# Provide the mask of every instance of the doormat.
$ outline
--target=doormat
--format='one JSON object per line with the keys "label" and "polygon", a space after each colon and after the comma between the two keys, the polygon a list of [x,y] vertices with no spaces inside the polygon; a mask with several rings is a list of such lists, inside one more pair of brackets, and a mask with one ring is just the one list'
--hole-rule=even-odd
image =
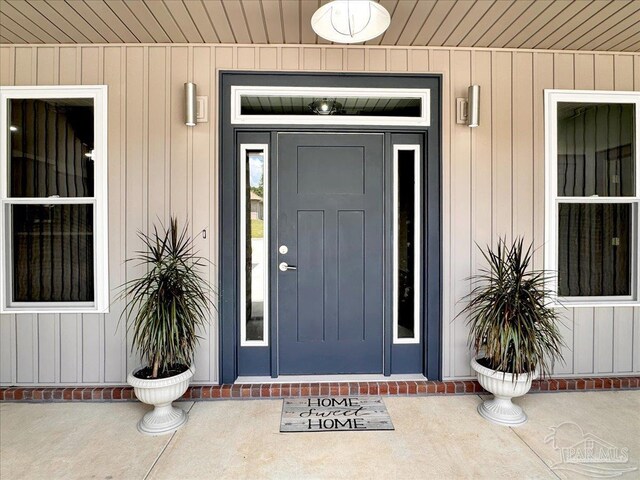
{"label": "doormat", "polygon": [[286,398],[283,402],[283,408],[281,417],[280,432],[306,432],[329,431],[356,431],[395,430],[391,419],[381,397],[316,397]]}

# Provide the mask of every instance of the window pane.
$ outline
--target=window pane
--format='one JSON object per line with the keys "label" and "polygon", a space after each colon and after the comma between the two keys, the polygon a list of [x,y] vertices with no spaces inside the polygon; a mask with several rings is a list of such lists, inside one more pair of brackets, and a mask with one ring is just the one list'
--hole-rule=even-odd
{"label": "window pane", "polygon": [[249,151],[246,156],[245,175],[247,188],[245,192],[246,218],[246,310],[246,340],[260,341],[264,340],[264,310],[266,290],[265,282],[267,255],[264,234],[265,213],[264,208],[264,154],[260,151]]}
{"label": "window pane", "polygon": [[397,181],[398,195],[398,224],[397,228],[398,266],[398,296],[397,300],[398,316],[398,338],[415,338],[415,315],[414,308],[416,295],[415,282],[416,272],[414,266],[416,252],[415,237],[415,220],[416,216],[415,193],[415,152],[411,150],[398,150],[398,177]]}
{"label": "window pane", "polygon": [[630,295],[631,263],[631,242],[632,204],[597,204],[559,204],[558,265],[558,295],[563,296],[609,296]]}
{"label": "window pane", "polygon": [[624,104],[568,103],[561,101],[558,105],[558,176],[558,196],[635,196],[634,167],[635,150],[634,127],[634,104]]}
{"label": "window pane", "polygon": [[11,205],[12,226],[13,302],[72,302],[83,301],[90,302],[94,300],[93,233],[93,205]]}
{"label": "window pane", "polygon": [[9,197],[46,197],[56,195],[62,197],[92,197],[94,193],[94,167],[92,153],[94,146],[94,116],[93,99],[11,99],[9,103],[10,127],[10,168]]}
{"label": "window pane", "polygon": [[241,115],[320,115],[402,117],[421,117],[421,98],[402,98],[341,97],[318,97],[266,96],[254,96],[242,95],[241,100]]}

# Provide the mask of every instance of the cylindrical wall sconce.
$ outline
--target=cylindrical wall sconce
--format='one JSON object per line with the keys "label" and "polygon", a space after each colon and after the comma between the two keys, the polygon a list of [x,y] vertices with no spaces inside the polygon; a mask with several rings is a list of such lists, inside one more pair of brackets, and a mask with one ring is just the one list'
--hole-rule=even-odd
{"label": "cylindrical wall sconce", "polygon": [[185,124],[188,126],[195,126],[197,122],[197,87],[195,83],[189,82],[184,84],[185,94]]}
{"label": "cylindrical wall sconce", "polygon": [[480,85],[471,85],[468,89],[468,120],[467,125],[470,127],[479,127],[479,111],[480,89]]}

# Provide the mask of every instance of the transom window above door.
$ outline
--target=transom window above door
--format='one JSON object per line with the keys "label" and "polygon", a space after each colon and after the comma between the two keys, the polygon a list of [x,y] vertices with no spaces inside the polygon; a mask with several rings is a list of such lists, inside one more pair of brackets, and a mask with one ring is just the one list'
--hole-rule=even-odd
{"label": "transom window above door", "polygon": [[358,88],[308,87],[293,87],[231,86],[231,124],[292,124],[319,125],[323,124],[342,125],[386,125],[409,126],[430,126],[429,89]]}
{"label": "transom window above door", "polygon": [[636,92],[596,92],[547,90],[546,94],[546,187],[547,191],[545,256],[546,268],[555,272],[553,288],[563,303],[584,305],[623,304],[638,304],[639,265],[638,220],[640,201],[639,185],[640,156],[637,143],[639,135],[640,94]]}

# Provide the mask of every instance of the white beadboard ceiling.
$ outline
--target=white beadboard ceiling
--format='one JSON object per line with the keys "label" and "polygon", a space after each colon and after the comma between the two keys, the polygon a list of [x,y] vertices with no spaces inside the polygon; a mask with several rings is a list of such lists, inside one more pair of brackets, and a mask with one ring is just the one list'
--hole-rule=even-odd
{"label": "white beadboard ceiling", "polygon": [[[144,43],[315,44],[329,42],[317,37],[309,25],[314,10],[329,0],[0,0],[0,44]],[[392,15],[391,25],[385,34],[366,43],[371,45],[477,47],[640,52],[640,0],[379,0]]]}

